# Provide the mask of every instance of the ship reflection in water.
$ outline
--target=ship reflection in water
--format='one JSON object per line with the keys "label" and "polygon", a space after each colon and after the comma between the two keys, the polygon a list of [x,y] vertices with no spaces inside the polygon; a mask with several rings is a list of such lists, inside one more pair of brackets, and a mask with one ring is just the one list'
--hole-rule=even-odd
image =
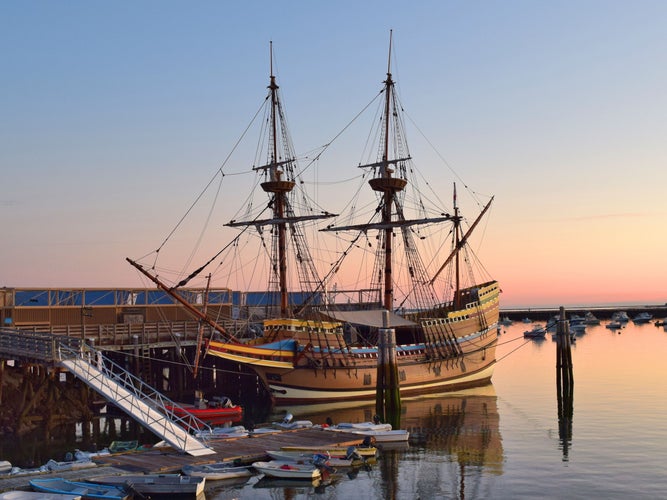
{"label": "ship reflection in water", "polygon": [[[482,477],[502,476],[503,456],[502,440],[499,429],[499,417],[495,387],[490,384],[483,387],[458,392],[403,399],[401,413],[401,428],[410,431],[409,445],[378,444],[382,449],[382,458],[377,465],[381,480],[376,482],[376,486],[382,490],[383,498],[401,498],[401,492],[413,492],[423,498],[447,497],[466,498],[466,487],[470,496],[476,498],[485,494],[478,488],[484,488]],[[364,402],[292,406],[284,409],[296,417],[318,423],[324,423],[328,416],[335,422],[358,422],[371,421],[375,413],[374,401]]]}

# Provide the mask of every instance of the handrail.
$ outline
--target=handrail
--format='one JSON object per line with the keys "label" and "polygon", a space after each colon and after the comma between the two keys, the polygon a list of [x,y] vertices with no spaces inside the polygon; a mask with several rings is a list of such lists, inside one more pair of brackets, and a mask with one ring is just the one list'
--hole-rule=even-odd
{"label": "handrail", "polygon": [[[194,416],[189,414],[178,404],[159,392],[154,388],[107,357],[98,350],[85,343],[80,343],[79,349],[72,349],[64,340],[57,340],[56,360],[60,361],[78,358],[82,359],[98,369],[102,374],[127,390],[143,402],[164,414],[170,421],[178,424],[192,434],[201,430],[211,430],[210,426],[205,422]],[[184,416],[176,415],[177,410],[182,410]]]}

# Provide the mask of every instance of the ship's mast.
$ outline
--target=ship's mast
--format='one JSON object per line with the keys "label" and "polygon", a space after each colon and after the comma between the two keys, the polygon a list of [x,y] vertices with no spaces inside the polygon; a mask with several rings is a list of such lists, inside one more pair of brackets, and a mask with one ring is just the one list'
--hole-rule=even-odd
{"label": "ship's mast", "polygon": [[[277,146],[278,142],[277,132],[278,88],[273,71],[272,41],[270,47],[270,83],[269,87],[271,98],[271,145],[270,160],[268,166],[270,180],[261,184],[265,192],[274,194],[273,215],[275,219],[284,220],[287,194],[294,188],[296,183],[281,179],[283,173],[278,160]],[[275,225],[278,233],[278,269],[280,304],[280,311],[281,317],[289,317],[287,278],[286,231],[286,222],[280,222]]]}
{"label": "ship's mast", "polygon": [[382,158],[380,162],[380,176],[373,179],[369,182],[373,190],[383,192],[382,215],[382,222],[385,226],[384,230],[384,273],[383,304],[385,309],[393,311],[392,243],[393,234],[392,219],[392,212],[395,193],[400,192],[408,183],[403,179],[392,177],[393,170],[389,164],[396,162],[389,159],[389,148],[392,110],[391,106],[393,97],[394,85],[391,73],[391,46],[392,36],[390,30],[390,39],[387,75],[385,82],[384,141]]}
{"label": "ship's mast", "polygon": [[[454,182],[453,191],[454,221],[454,227],[455,249],[460,249],[460,226],[459,209],[457,204],[456,185]],[[457,310],[460,306],[460,252],[457,250],[455,254],[455,284],[454,305]]]}

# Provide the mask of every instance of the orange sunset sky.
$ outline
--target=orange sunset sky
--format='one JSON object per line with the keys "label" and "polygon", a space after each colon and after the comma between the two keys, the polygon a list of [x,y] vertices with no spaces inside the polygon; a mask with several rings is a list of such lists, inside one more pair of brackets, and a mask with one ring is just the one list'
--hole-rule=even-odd
{"label": "orange sunset sky", "polygon": [[[237,3],[199,2],[196,8],[179,2],[1,2],[3,57],[0,134],[2,241],[0,248],[0,287],[149,287],[125,261],[155,250],[222,164],[267,93],[269,40],[273,40],[277,75],[297,152],[302,156],[328,142],[375,96],[386,73],[388,32],[394,29],[394,76],[408,117],[419,127],[410,134],[412,156],[443,199],[451,199],[452,172],[472,220],[479,208],[467,198],[465,186],[484,197],[495,195],[494,205],[478,232],[473,248],[503,290],[501,307],[654,303],[667,303],[666,231],[667,138],[667,29],[667,3],[650,1],[468,2],[292,2],[277,10],[268,2]],[[357,143],[344,141],[317,165],[322,175],[356,176]],[[216,232],[244,200],[239,191],[217,202],[210,231]],[[317,202],[337,204],[347,187],[333,184],[319,190]],[[192,267],[223,242],[222,233],[202,247]],[[182,240],[182,265],[190,253],[191,241]],[[229,166],[234,171],[250,167],[250,159]],[[439,153],[435,156],[422,133]]]}

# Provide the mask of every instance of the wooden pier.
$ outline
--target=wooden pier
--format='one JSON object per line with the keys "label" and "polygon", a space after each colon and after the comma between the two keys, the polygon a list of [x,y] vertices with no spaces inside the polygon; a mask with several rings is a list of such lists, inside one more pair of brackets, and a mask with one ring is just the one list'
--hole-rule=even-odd
{"label": "wooden pier", "polygon": [[84,480],[92,476],[131,472],[138,473],[178,473],[183,466],[194,464],[204,464],[237,459],[246,464],[268,459],[266,451],[277,450],[284,446],[301,446],[344,447],[360,445],[364,437],[355,434],[329,431],[317,428],[306,428],[278,432],[273,434],[264,434],[254,437],[246,437],[210,440],[209,444],[217,453],[203,457],[195,457],[180,453],[170,447],[157,447],[147,450],[99,456],[92,459],[100,466],[72,471],[58,471],[29,475],[9,476],[0,474],[0,492],[18,489],[29,489],[29,481],[34,478],[49,475],[67,478],[73,480]]}

